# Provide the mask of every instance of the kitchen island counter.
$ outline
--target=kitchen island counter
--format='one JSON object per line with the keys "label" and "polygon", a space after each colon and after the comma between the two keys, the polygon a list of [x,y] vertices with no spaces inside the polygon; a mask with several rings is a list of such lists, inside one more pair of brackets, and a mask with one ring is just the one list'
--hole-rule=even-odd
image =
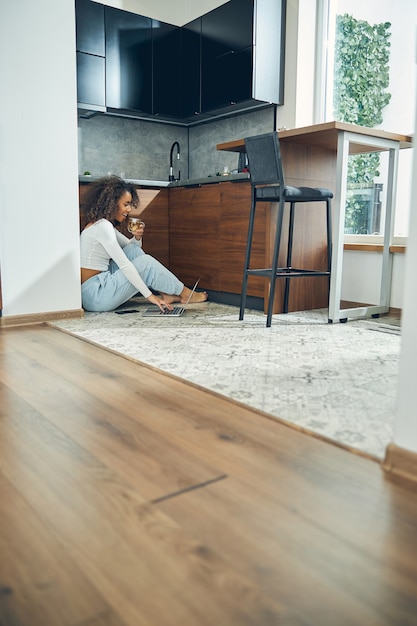
{"label": "kitchen island counter", "polygon": [[[297,187],[319,187],[328,188],[334,192],[334,199],[332,203],[333,224],[332,271],[330,285],[329,312],[329,321],[344,321],[349,318],[363,317],[389,312],[392,265],[392,246],[399,150],[412,147],[412,137],[379,129],[363,127],[338,121],[332,121],[310,126],[279,131],[283,165],[286,176],[286,184]],[[388,169],[386,177],[385,221],[382,232],[384,237],[379,303],[366,302],[356,307],[343,308],[341,299],[345,219],[347,188],[348,156],[370,152],[388,152]],[[302,254],[308,250],[309,259],[314,253],[318,262],[325,245],[325,229],[315,230],[313,238],[309,231],[317,226],[309,217],[307,207],[301,230],[294,237],[300,247],[294,252]],[[237,152],[245,152],[245,142],[243,138],[217,145],[217,150]],[[327,306],[327,289],[322,295],[320,307]],[[309,267],[297,263],[293,260],[294,266]],[[316,288],[310,282],[310,289]],[[320,251],[318,256],[313,250]],[[299,208],[296,213],[303,213]],[[314,278],[309,281],[320,281]]]}

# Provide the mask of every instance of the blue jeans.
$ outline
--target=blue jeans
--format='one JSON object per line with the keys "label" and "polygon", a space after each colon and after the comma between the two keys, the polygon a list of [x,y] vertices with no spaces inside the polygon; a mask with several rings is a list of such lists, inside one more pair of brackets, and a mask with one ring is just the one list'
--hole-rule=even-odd
{"label": "blue jeans", "polygon": [[[115,309],[138,293],[137,290],[115,263],[111,259],[108,271],[104,271],[90,278],[81,285],[82,305],[85,310],[99,312],[110,311]],[[180,295],[184,287],[183,283],[157,260],[143,251],[141,247],[135,244],[128,244],[124,249],[125,254],[132,262],[145,283],[150,289],[163,293],[173,295]]]}

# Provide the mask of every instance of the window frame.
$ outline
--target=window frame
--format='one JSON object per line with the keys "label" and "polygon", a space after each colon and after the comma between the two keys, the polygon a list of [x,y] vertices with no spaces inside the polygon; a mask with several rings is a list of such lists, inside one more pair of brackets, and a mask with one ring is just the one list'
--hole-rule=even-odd
{"label": "window frame", "polygon": [[[316,0],[316,38],[315,61],[315,88],[313,108],[313,123],[324,123],[335,119],[328,113],[333,110],[333,89],[334,53],[337,9],[337,0]],[[344,243],[379,245],[383,243],[384,235],[362,234],[344,234]],[[402,246],[407,245],[408,235],[394,235],[392,239],[392,244]],[[399,203],[396,199],[394,220],[397,214]]]}

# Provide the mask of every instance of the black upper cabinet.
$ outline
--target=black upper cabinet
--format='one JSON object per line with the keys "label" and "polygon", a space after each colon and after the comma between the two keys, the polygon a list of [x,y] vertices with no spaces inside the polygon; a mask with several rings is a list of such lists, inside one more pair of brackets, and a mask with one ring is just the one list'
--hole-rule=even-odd
{"label": "black upper cabinet", "polygon": [[186,25],[179,27],[87,0],[76,0],[77,34],[77,69],[78,101],[81,109],[91,105],[93,109],[186,122],[190,122],[274,103],[283,104],[286,0],[231,0]]}
{"label": "black upper cabinet", "polygon": [[180,86],[181,66],[180,49],[181,39],[181,28],[155,20],[152,20],[153,77],[153,104],[152,111],[154,115],[170,116],[177,117],[181,117],[181,90]]}
{"label": "black upper cabinet", "polygon": [[234,104],[252,98],[252,55],[253,33],[253,0],[230,0],[229,2],[202,16],[202,110],[207,111]]}
{"label": "black upper cabinet", "polygon": [[280,104],[282,100],[283,74],[281,63],[284,51],[285,0],[231,0],[225,4],[202,16],[202,112],[228,108],[230,110],[253,106],[257,101],[261,104],[268,102]]}
{"label": "black upper cabinet", "polygon": [[98,110],[105,110],[105,38],[104,15],[104,6],[89,0],[76,0],[76,37],[77,59],[77,101],[80,108],[90,108]]}
{"label": "black upper cabinet", "polygon": [[191,118],[201,112],[201,27],[202,19],[200,17],[187,24],[181,28],[181,80],[180,84],[181,90],[181,116],[185,118]]}
{"label": "black upper cabinet", "polygon": [[80,108],[91,108],[97,110],[105,110],[105,61],[104,57],[97,56],[77,51],[77,101]]}
{"label": "black upper cabinet", "polygon": [[77,51],[103,57],[105,56],[105,38],[104,15],[104,6],[90,0],[76,0],[76,43]]}
{"label": "black upper cabinet", "polygon": [[203,62],[207,61],[232,51],[238,51],[253,45],[253,20],[254,0],[228,0],[230,1],[209,12],[202,16],[202,46]]}
{"label": "black upper cabinet", "polygon": [[152,113],[152,20],[146,17],[105,6],[106,57],[106,104],[108,108],[129,111],[142,112],[148,114]]}

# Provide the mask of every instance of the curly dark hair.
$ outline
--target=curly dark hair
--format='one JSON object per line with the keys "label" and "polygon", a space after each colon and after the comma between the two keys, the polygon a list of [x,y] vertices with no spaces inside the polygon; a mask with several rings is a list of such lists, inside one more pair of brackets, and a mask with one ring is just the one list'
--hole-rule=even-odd
{"label": "curly dark hair", "polygon": [[110,221],[115,225],[115,215],[118,209],[117,204],[121,197],[128,191],[132,197],[132,207],[135,208],[139,205],[139,198],[135,186],[114,175],[101,178],[90,185],[83,199],[84,213],[85,222],[95,222],[100,219],[104,218]]}

